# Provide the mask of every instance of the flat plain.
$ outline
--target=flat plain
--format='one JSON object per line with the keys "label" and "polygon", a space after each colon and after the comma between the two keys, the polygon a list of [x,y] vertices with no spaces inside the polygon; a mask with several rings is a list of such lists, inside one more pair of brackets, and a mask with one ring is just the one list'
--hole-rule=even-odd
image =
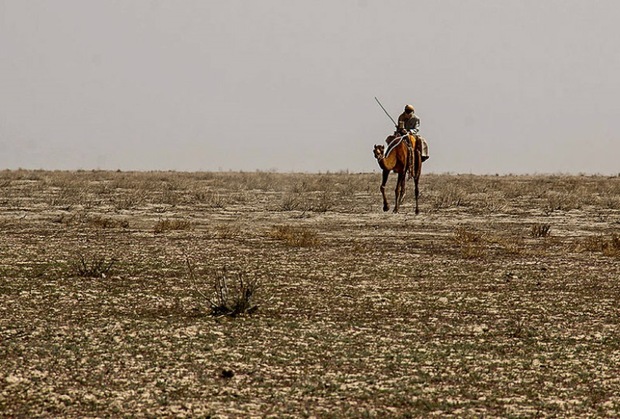
{"label": "flat plain", "polygon": [[[420,215],[414,216],[410,191],[399,214],[383,213],[379,187],[381,173],[284,174],[264,172],[235,173],[123,172],[92,171],[62,172],[17,170],[0,172],[0,416],[5,417],[569,417],[618,417],[620,406],[620,177],[552,175],[521,176],[421,175]],[[251,309],[233,316],[212,312],[222,285],[233,296],[242,280]],[[393,178],[387,185],[392,198]]]}

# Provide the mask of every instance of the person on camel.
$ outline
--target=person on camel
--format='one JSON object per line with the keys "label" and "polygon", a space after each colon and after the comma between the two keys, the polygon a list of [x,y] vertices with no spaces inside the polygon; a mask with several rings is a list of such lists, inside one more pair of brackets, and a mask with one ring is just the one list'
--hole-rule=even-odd
{"label": "person on camel", "polygon": [[414,106],[407,104],[404,109],[404,111],[398,118],[397,133],[401,135],[412,134],[419,138],[422,144],[422,161],[429,159],[428,151],[428,147],[427,143],[425,139],[419,135],[419,129],[421,121],[419,117],[415,112]]}
{"label": "person on camel", "polygon": [[404,135],[408,133],[418,134],[420,123],[420,119],[415,113],[415,108],[411,105],[407,104],[404,109],[404,111],[398,118],[398,123],[397,130],[399,134]]}

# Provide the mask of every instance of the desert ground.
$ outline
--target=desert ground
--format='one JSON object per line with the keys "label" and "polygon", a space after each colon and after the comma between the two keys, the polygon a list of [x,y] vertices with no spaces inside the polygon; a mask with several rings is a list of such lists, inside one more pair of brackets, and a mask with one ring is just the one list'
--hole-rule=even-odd
{"label": "desert ground", "polygon": [[[0,417],[481,417],[618,417],[620,408],[620,176],[579,175],[489,176],[422,173],[419,216],[414,214],[410,190],[399,214],[381,211],[380,173],[285,174],[265,172],[206,173],[81,171],[64,172],[16,170],[0,172]],[[393,200],[394,177],[387,186]]]}

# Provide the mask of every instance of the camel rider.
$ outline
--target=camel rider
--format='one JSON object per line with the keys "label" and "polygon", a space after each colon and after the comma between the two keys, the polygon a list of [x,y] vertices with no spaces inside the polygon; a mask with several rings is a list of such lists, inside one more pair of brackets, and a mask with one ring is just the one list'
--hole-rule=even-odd
{"label": "camel rider", "polygon": [[405,106],[404,112],[398,117],[398,124],[397,129],[400,134],[403,135],[409,132],[415,134],[418,132],[420,124],[420,118],[416,114],[413,106],[409,104]]}
{"label": "camel rider", "polygon": [[422,144],[422,161],[427,160],[429,156],[428,153],[428,146],[426,140],[418,134],[420,125],[420,119],[415,113],[415,108],[411,105],[407,104],[404,109],[404,112],[399,116],[398,121],[397,131],[400,135],[404,135],[408,133],[412,134],[419,138]]}

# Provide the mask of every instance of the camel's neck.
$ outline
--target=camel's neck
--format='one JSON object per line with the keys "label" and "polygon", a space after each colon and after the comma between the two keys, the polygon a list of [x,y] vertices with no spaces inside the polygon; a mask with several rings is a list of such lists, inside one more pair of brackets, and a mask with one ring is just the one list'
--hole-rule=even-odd
{"label": "camel's neck", "polygon": [[398,154],[394,151],[393,151],[386,157],[379,158],[378,161],[379,166],[384,170],[393,170],[396,165],[397,161],[396,154]]}

